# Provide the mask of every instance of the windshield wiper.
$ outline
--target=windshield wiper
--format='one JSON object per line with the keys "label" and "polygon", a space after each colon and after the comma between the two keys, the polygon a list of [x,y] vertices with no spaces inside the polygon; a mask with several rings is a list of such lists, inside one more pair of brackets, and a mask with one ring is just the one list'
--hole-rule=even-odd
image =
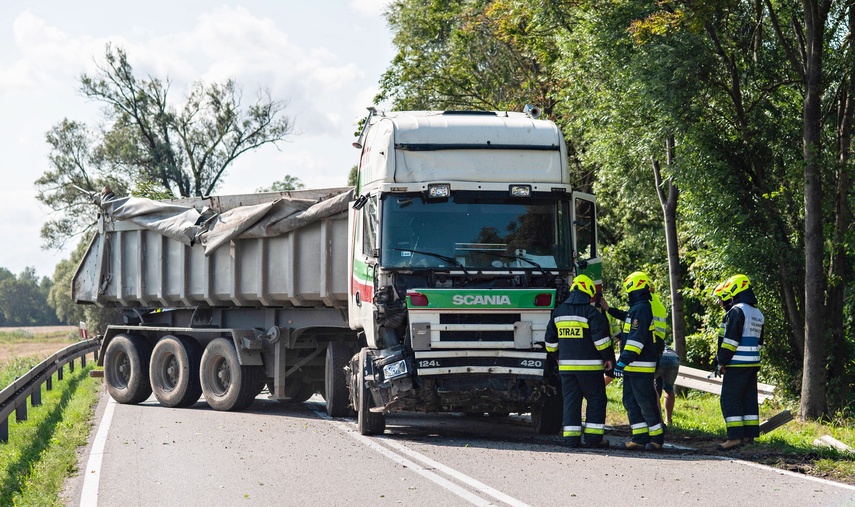
{"label": "windshield wiper", "polygon": [[471,277],[465,266],[459,261],[456,258],[443,255],[432,252],[410,249],[391,248],[395,251],[408,252],[423,255],[430,256],[444,261],[452,264],[460,268],[464,273],[467,279],[467,280]]}

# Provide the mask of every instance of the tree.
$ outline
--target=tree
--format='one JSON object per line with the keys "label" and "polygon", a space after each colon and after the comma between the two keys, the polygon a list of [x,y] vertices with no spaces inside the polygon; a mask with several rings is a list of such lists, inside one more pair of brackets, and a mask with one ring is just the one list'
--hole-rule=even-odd
{"label": "tree", "polygon": [[274,182],[270,187],[261,187],[255,190],[258,192],[275,192],[297,190],[305,188],[305,185],[301,182],[299,178],[288,175],[285,175],[280,181]]}
{"label": "tree", "polygon": [[55,316],[50,312],[46,300],[52,282],[46,276],[39,280],[33,267],[28,267],[20,275],[4,278],[0,283],[0,308],[6,321],[4,325],[17,326],[53,325],[60,323]]}
{"label": "tree", "polygon": [[147,193],[154,190],[181,197],[210,195],[218,186],[231,163],[239,156],[268,144],[276,146],[292,132],[291,120],[281,114],[286,107],[284,103],[272,100],[268,91],[260,89],[255,102],[244,108],[241,88],[232,80],[214,84],[194,83],[180,105],[169,101],[170,80],[136,76],[124,50],[107,44],[104,61],[93,75],[83,74],[80,78],[80,91],[86,98],[102,104],[106,124],[95,132],[78,122],[65,119],[48,131],[47,141],[51,148],[50,169],[36,181],[37,198],[54,210],[54,217],[43,224],[42,235],[47,247],[61,246],[67,238],[78,235],[91,225],[93,214],[84,210],[91,193],[99,193],[105,185],[115,193],[123,193],[137,185],[148,186]]}
{"label": "tree", "polygon": [[[678,242],[677,211],[679,192],[673,176],[663,180],[659,159],[653,158],[652,162],[658,198],[663,211],[664,222],[670,279],[670,285],[672,328],[675,350],[683,363],[687,360],[686,351],[684,310],[682,292],[683,284],[680,264]],[[666,139],[666,149],[667,163],[669,167],[674,165],[674,137],[669,135]]]}
{"label": "tree", "polygon": [[354,187],[358,185],[358,165],[354,165],[349,172],[347,182],[347,186],[354,186]]}
{"label": "tree", "polygon": [[398,0],[390,4],[385,14],[397,51],[389,68],[383,75],[377,101],[392,97],[396,107],[402,109],[459,109],[520,110],[528,103],[539,105],[545,116],[551,116],[555,105],[554,91],[560,86],[552,73],[551,63],[559,54],[553,38],[557,24],[550,6],[539,7],[525,0],[498,0],[490,2],[423,0]]}

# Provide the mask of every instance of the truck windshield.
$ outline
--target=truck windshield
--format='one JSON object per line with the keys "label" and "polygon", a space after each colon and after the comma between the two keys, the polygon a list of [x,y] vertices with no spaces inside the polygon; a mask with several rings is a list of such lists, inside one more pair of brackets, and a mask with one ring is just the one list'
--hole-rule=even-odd
{"label": "truck windshield", "polygon": [[387,194],[382,200],[381,265],[387,268],[490,270],[496,269],[572,269],[572,259],[569,237],[569,211],[568,202],[552,195],[523,199],[491,194],[470,192],[454,194],[441,202],[424,200],[421,194]]}

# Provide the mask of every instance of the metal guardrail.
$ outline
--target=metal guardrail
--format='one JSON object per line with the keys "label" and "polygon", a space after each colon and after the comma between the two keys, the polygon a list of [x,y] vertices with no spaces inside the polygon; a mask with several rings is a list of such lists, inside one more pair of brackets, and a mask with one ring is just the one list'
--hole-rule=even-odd
{"label": "metal guardrail", "polygon": [[[721,396],[722,378],[713,376],[711,372],[681,365],[678,374],[675,385],[687,388],[699,390]],[[784,410],[767,420],[760,423],[760,433],[763,434],[767,433],[782,426],[793,419],[793,417],[789,410]],[[775,385],[764,384],[758,382],[757,388],[758,394],[758,402],[762,404],[765,400],[773,398],[775,389]]]}
{"label": "metal guardrail", "polygon": [[[721,390],[722,378],[712,376],[712,372],[680,365],[678,375],[674,385],[688,388],[695,389],[714,394],[721,395]],[[762,403],[766,400],[774,396],[775,385],[758,383],[758,402]]]}
{"label": "metal guardrail", "polygon": [[80,358],[82,367],[86,366],[86,354],[94,352],[96,362],[99,344],[95,339],[86,339],[58,351],[9,385],[0,392],[0,443],[8,443],[9,433],[9,417],[14,410],[16,414],[16,421],[22,421],[27,419],[27,397],[31,398],[31,405],[35,407],[41,405],[41,384],[46,384],[46,390],[52,390],[53,384],[53,374],[57,372],[57,380],[63,380],[64,365],[68,364],[70,373],[74,371],[74,359]]}

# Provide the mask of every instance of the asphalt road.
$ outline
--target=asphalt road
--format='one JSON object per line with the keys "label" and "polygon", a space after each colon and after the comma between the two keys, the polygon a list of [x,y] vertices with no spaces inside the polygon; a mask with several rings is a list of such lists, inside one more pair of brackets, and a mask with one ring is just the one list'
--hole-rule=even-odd
{"label": "asphalt road", "polygon": [[558,437],[534,435],[525,416],[475,419],[456,414],[390,414],[384,437],[359,436],[354,419],[329,419],[323,410],[323,401],[316,397],[303,404],[280,404],[261,395],[247,411],[237,413],[217,412],[200,402],[188,409],[164,409],[152,398],[139,405],[118,405],[104,395],[95,414],[98,422],[88,447],[80,456],[80,474],[69,480],[66,489],[67,505],[101,507],[158,506],[373,505],[439,506],[474,505],[561,506],[565,505],[636,506],[692,505],[819,506],[855,506],[855,487],[815,479],[741,461],[705,456],[673,448],[657,453],[644,452],[571,450],[560,447]]}

